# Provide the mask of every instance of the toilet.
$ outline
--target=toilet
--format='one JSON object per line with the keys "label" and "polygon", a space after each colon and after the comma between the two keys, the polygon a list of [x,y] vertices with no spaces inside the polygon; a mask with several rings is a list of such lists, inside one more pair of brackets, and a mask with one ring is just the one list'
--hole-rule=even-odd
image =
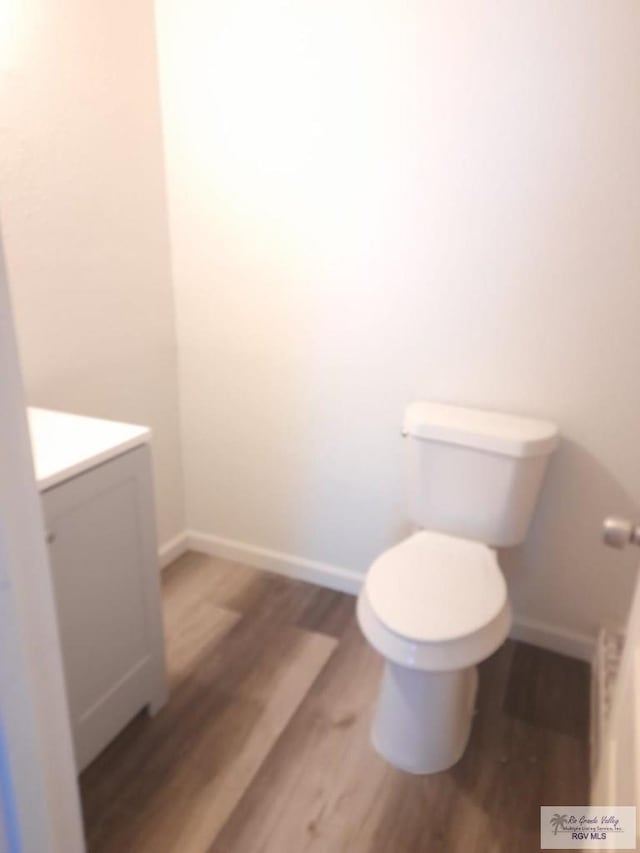
{"label": "toilet", "polygon": [[391,764],[410,773],[427,774],[448,769],[462,757],[470,735],[478,678],[477,665],[500,647],[509,633],[512,618],[507,589],[495,549],[519,545],[525,540],[549,459],[559,441],[557,425],[547,421],[418,400],[406,408],[403,430],[406,443],[408,514],[417,531],[378,557],[369,569],[357,605],[357,619],[365,637],[386,662],[371,731],[373,747]]}

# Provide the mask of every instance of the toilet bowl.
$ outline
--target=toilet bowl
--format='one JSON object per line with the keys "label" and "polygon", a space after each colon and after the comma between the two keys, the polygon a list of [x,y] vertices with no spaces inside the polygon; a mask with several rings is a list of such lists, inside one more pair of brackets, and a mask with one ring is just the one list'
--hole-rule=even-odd
{"label": "toilet bowl", "polygon": [[470,735],[478,679],[477,664],[497,650],[510,632],[511,614],[507,591],[494,548],[516,546],[524,541],[533,516],[548,461],[558,443],[558,428],[548,421],[417,400],[406,408],[402,433],[406,440],[408,515],[419,531],[379,556],[369,570],[357,604],[357,619],[367,640],[386,661],[371,733],[374,748],[393,765],[408,772],[427,774],[447,769],[461,758]]}
{"label": "toilet bowl", "polygon": [[455,764],[464,752],[470,733],[477,682],[476,664],[488,657],[505,641],[511,625],[511,614],[505,582],[493,551],[485,545],[430,531],[421,531],[381,555],[371,567],[357,605],[357,617],[364,635],[385,660],[385,668],[372,729],[372,741],[376,750],[390,763],[408,772],[423,774],[441,771]]}

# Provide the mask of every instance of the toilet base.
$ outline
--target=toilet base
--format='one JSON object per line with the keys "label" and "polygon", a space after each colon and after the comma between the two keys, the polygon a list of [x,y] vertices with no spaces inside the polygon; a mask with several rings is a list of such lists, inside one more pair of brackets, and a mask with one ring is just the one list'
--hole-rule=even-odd
{"label": "toilet base", "polygon": [[448,769],[462,757],[470,735],[478,677],[476,666],[460,670],[436,672],[412,669],[387,661],[384,672],[371,733],[372,745],[382,757],[397,768],[415,774],[430,774]]}

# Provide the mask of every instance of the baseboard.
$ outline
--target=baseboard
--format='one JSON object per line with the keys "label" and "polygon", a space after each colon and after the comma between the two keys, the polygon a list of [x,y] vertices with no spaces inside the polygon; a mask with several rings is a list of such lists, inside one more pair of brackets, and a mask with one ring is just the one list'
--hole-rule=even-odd
{"label": "baseboard", "polygon": [[306,581],[343,592],[357,594],[361,586],[363,577],[360,573],[347,569],[293,555],[251,545],[230,539],[194,531],[188,531],[186,537],[188,549],[216,556],[280,574],[293,578]]}
{"label": "baseboard", "polygon": [[160,570],[162,570],[189,550],[187,538],[187,531],[182,532],[159,547],[158,552],[158,561]]}
{"label": "baseboard", "polygon": [[593,658],[597,638],[563,628],[560,628],[525,617],[519,617],[516,613],[510,636],[514,639],[591,663]]}
{"label": "baseboard", "polygon": [[[223,558],[351,594],[357,594],[360,590],[364,576],[356,571],[293,555],[251,545],[235,540],[196,531],[190,530],[164,547],[180,542],[176,557],[188,549]],[[510,636],[515,639],[568,656],[591,662],[595,646],[595,638],[516,615]]]}

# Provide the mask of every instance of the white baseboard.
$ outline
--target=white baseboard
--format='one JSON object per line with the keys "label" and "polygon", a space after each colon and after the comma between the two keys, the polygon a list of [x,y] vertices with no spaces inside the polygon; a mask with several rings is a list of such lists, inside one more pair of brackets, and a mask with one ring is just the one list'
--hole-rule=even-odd
{"label": "white baseboard", "polygon": [[596,642],[596,637],[557,627],[515,614],[514,621],[510,634],[511,638],[591,663],[593,659]]}
{"label": "white baseboard", "polygon": [[[358,594],[364,578],[362,574],[356,571],[293,555],[251,545],[235,540],[196,531],[188,530],[165,545],[162,551],[161,566],[166,565],[186,551],[191,550],[223,558],[351,594]],[[514,639],[585,661],[591,662],[595,646],[595,638],[566,629],[557,627],[528,618],[515,616],[510,636]]]}
{"label": "white baseboard", "polygon": [[159,547],[158,552],[158,561],[160,570],[162,570],[189,550],[187,539],[187,531],[182,532]]}
{"label": "white baseboard", "polygon": [[284,575],[293,578],[306,581],[343,592],[354,594],[359,592],[363,579],[360,573],[347,569],[293,555],[254,546],[234,540],[194,531],[187,531],[186,539],[189,549],[231,560]]}

